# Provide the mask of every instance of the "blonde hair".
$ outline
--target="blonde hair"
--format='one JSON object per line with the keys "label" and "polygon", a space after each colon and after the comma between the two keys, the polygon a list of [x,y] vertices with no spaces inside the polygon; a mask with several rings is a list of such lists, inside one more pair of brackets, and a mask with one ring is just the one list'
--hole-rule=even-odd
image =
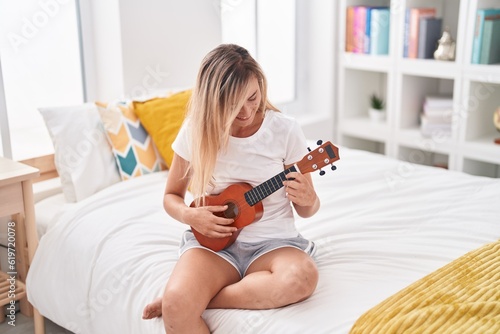
{"label": "blonde hair", "polygon": [[[262,98],[257,112],[262,113],[268,109],[278,111],[267,99],[267,81],[263,72],[259,65],[244,48],[233,44],[221,44],[206,55],[201,64],[191,99],[189,104],[188,117],[190,123],[192,152],[189,171],[191,177],[190,190],[196,198],[201,199],[203,205],[208,186],[213,186],[213,174],[218,154],[226,148],[230,135],[231,125],[245,102],[250,79],[254,77],[258,80],[259,87]],[[201,205],[199,200],[196,204]]]}

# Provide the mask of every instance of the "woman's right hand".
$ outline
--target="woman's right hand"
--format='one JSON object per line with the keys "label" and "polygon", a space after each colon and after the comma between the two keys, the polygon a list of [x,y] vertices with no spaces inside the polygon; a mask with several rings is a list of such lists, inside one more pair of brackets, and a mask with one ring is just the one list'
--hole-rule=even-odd
{"label": "woman's right hand", "polygon": [[230,237],[237,229],[236,227],[228,226],[234,222],[234,219],[227,218],[216,216],[216,213],[225,211],[227,209],[227,205],[223,205],[219,206],[190,207],[185,210],[183,217],[183,222],[189,225],[203,235],[212,238],[219,238]]}

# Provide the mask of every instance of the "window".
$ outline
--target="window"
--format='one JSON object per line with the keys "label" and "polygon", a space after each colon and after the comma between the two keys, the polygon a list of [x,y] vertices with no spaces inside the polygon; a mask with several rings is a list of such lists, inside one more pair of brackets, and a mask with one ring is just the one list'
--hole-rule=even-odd
{"label": "window", "polygon": [[296,5],[294,0],[221,0],[222,36],[223,43],[234,43],[245,47],[261,65],[267,77],[269,86],[269,97],[272,103],[279,104],[291,102],[295,99],[296,37]]}
{"label": "window", "polygon": [[59,0],[30,0],[18,1],[0,0],[0,39],[0,127],[2,142],[2,155],[17,160],[53,153],[52,142],[37,108],[81,104],[84,100],[84,94],[82,78],[77,1]]}

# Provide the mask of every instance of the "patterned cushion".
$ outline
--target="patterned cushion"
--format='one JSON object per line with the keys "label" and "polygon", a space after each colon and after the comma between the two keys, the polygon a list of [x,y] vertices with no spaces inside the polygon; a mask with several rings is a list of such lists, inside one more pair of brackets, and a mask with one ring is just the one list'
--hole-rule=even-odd
{"label": "patterned cushion", "polygon": [[192,90],[185,90],[163,98],[157,98],[142,102],[134,101],[133,106],[134,111],[137,115],[149,134],[150,134],[167,166],[170,167],[174,154],[171,146],[177,135],[184,120],[187,109],[187,105],[191,97]]}
{"label": "patterned cushion", "polygon": [[166,169],[165,165],[158,152],[151,138],[135,114],[131,106],[126,103],[121,102],[105,104],[106,103],[96,102],[97,107],[106,132],[107,137],[112,147],[122,180],[126,180],[131,178]]}

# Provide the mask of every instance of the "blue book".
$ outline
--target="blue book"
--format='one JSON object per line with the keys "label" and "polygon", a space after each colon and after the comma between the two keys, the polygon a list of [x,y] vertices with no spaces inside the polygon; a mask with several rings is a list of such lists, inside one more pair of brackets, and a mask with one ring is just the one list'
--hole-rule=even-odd
{"label": "blue book", "polygon": [[407,58],[408,56],[409,45],[410,33],[410,17],[411,9],[409,8],[407,8],[405,14],[404,34],[403,57]]}
{"label": "blue book", "polygon": [[371,23],[370,25],[371,19],[371,13],[373,8],[372,7],[368,7],[366,8],[365,27],[365,31],[364,46],[364,50],[363,50],[365,54],[368,54],[370,49],[371,29]]}
{"label": "blue book", "polygon": [[442,23],[442,19],[433,17],[425,17],[420,19],[419,28],[418,54],[418,58],[425,59],[433,59],[436,48],[441,35]]}
{"label": "blue book", "polygon": [[375,8],[371,10],[371,23],[370,21],[371,29],[370,48],[369,53],[376,55],[387,55],[389,52],[389,42],[390,20],[390,11],[388,7],[384,7],[382,8]]}
{"label": "blue book", "polygon": [[495,64],[500,62],[500,19],[486,19],[484,22],[482,37],[481,46],[481,51],[480,64]]}
{"label": "blue book", "polygon": [[478,9],[476,15],[475,29],[473,42],[472,55],[471,64],[479,64],[481,57],[481,49],[482,35],[484,26],[484,22],[486,18],[491,19],[500,18],[500,9],[488,8],[490,9]]}

